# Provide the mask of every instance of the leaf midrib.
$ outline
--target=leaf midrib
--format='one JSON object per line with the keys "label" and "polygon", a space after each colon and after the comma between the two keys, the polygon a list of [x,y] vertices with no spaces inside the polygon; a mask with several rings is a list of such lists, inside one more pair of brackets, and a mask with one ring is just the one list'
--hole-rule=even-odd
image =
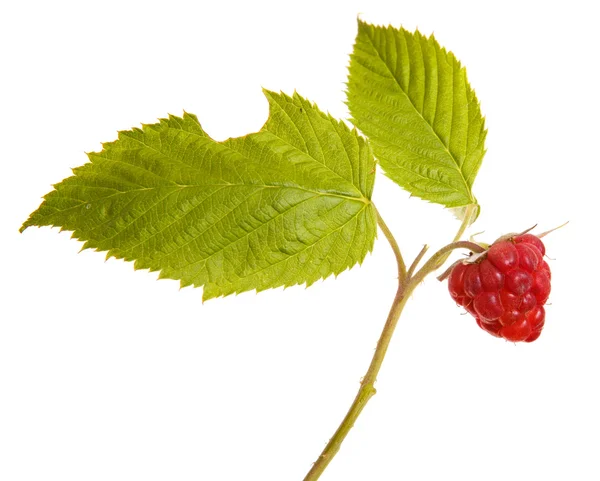
{"label": "leaf midrib", "polygon": [[[343,177],[332,169],[326,164],[313,157],[306,152],[302,151],[292,144],[267,128],[261,131],[268,133],[309,158],[332,173],[336,177],[345,182],[349,181]],[[198,172],[197,168],[184,162],[180,159],[174,158],[161,150],[133,136],[127,135],[127,138],[136,142],[152,150],[170,160],[181,164]],[[203,140],[209,140],[219,145],[239,154],[246,158],[244,154],[240,152],[226,142],[217,142],[210,138],[202,136],[195,132],[186,131],[180,128],[175,128],[168,126],[167,128],[187,133]],[[371,201],[365,197],[361,191],[359,186],[357,186],[352,182],[348,182],[360,196],[346,196],[339,194],[338,196],[350,199],[359,199],[367,205]],[[100,155],[97,152],[96,156],[105,160],[120,162]],[[321,195],[319,192],[299,187],[299,188],[308,192],[315,193]],[[146,169],[142,169],[162,179],[164,179],[155,173]],[[321,145],[316,135],[318,144]],[[252,185],[259,185],[257,184],[249,184]],[[345,151],[347,156],[349,154]],[[144,168],[139,166],[136,167]]]}
{"label": "leaf midrib", "polygon": [[[80,204],[60,211],[63,212],[79,207],[83,204],[89,204],[97,202],[101,202],[112,197],[125,194],[169,188],[180,189],[211,187],[256,187],[264,189],[270,189],[268,188],[294,189],[310,193],[316,195],[323,196],[336,197],[351,201],[361,202],[367,205],[373,202],[364,196],[359,197],[346,195],[328,191],[319,191],[310,189],[297,185],[262,184],[248,183],[226,183],[196,184],[188,184],[190,185],[171,183],[173,184],[151,187],[138,188],[124,191],[118,191],[113,194],[90,201],[90,200],[83,201],[80,199],[70,198],[80,202]],[[94,189],[94,186],[81,186],[81,187]],[[69,198],[68,196],[61,195],[61,198]]]}
{"label": "leaf midrib", "polygon": [[[346,201],[356,202],[360,202],[366,205],[372,204],[370,200],[364,197],[360,198],[331,193],[314,191],[295,186],[275,185],[243,184],[204,184],[200,185],[186,185],[182,186],[176,185],[177,187],[186,188],[217,187],[225,188],[226,187],[253,186],[265,189],[270,188],[294,189],[310,193],[317,196],[325,196],[341,198]],[[82,201],[79,199],[70,198],[80,203],[66,209],[61,209],[59,213],[61,214],[81,208],[82,205],[100,202],[115,196],[138,192],[155,190],[161,188],[172,187],[174,186],[165,186],[135,189],[125,191],[120,191],[105,197],[100,198],[93,201]],[[166,195],[172,195],[175,190],[173,190]],[[36,225],[32,222],[25,224],[30,225]],[[68,198],[65,195],[60,198]]]}

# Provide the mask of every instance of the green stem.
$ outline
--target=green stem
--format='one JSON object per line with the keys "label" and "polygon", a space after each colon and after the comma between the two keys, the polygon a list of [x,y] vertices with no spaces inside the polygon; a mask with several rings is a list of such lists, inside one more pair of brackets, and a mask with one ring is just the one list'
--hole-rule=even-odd
{"label": "green stem", "polygon": [[377,393],[374,385],[400,315],[414,286],[409,288],[399,279],[398,288],[384,327],[366,375],[362,379],[360,388],[346,416],[311,469],[307,474],[303,481],[317,481],[330,462],[339,450],[342,443],[370,398]]}
{"label": "green stem", "polygon": [[469,204],[465,210],[465,214],[460,227],[455,236],[453,242],[459,241],[465,231],[474,220],[473,217],[476,213],[478,208],[478,204]]}
{"label": "green stem", "polygon": [[376,213],[378,225],[384,234],[390,245],[394,253],[396,260],[398,268],[398,280],[401,285],[405,283],[407,278],[407,273],[406,266],[398,245],[393,235],[386,224],[375,206],[373,204]]}
{"label": "green stem", "polygon": [[[374,354],[367,372],[363,378],[358,392],[350,408],[342,422],[304,479],[304,481],[317,481],[339,450],[344,440],[362,411],[372,396],[376,395],[375,383],[401,313],[412,292],[427,275],[437,270],[453,249],[460,248],[471,248],[478,245],[467,242],[455,242],[443,248],[432,256],[414,276],[409,276],[398,245],[389,229],[376,209],[378,224],[390,244],[395,255],[398,267],[398,287],[384,327],[380,337]],[[473,211],[468,209],[462,224],[454,240],[461,237],[469,223]],[[425,248],[411,267],[411,274],[420,258],[425,254]]]}
{"label": "green stem", "polygon": [[429,247],[428,245],[424,245],[423,247],[414,260],[409,268],[407,273],[407,277],[411,278],[417,266],[427,251]]}
{"label": "green stem", "polygon": [[461,248],[470,250],[477,253],[481,253],[485,251],[485,249],[477,244],[469,241],[458,241],[447,245],[442,248],[435,253],[411,279],[411,284],[418,284],[424,280],[427,275],[437,270],[445,261],[453,250]]}

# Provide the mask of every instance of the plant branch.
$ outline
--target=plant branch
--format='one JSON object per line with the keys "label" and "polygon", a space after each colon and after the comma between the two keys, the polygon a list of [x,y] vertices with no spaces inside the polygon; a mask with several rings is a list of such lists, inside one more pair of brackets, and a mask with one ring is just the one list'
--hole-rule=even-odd
{"label": "plant branch", "polygon": [[[478,208],[477,204],[471,204],[466,207],[464,217],[460,226],[455,236],[454,237],[453,242],[459,241],[465,231],[472,222]],[[419,263],[422,259],[428,249],[428,245],[424,245],[419,253],[412,263],[408,270],[407,277],[410,279],[413,275]],[[438,269],[447,260],[448,254],[446,257],[440,257],[439,262]]]}
{"label": "plant branch", "polygon": [[478,244],[468,241],[457,241],[445,246],[436,252],[411,279],[411,285],[414,283],[418,284],[423,281],[426,276],[439,268],[445,261],[451,252],[456,249],[463,248],[468,249],[474,252],[479,253],[485,252],[485,249]]}
{"label": "plant branch", "polygon": [[419,253],[414,260],[409,268],[407,275],[408,278],[412,277],[416,268],[423,257],[427,251],[429,247],[428,245],[424,245],[420,252]]}
{"label": "plant branch", "polygon": [[386,224],[375,206],[374,206],[377,218],[378,225],[388,241],[395,255],[398,268],[398,278],[401,285],[405,284],[407,277],[407,273],[406,266],[399,247],[393,235]]}
{"label": "plant branch", "polygon": [[[362,380],[360,388],[349,410],[344,419],[313,466],[304,479],[304,481],[316,481],[339,450],[342,443],[370,398],[377,393],[374,385],[400,315],[412,290],[406,283],[401,281],[399,276],[398,288],[370,365],[366,374]],[[398,252],[397,258],[399,273],[402,269],[399,259],[401,259],[397,245],[391,247]],[[392,245],[393,237],[389,230],[385,234]]]}
{"label": "plant branch", "polygon": [[339,450],[341,445],[369,400],[376,394],[375,383],[401,313],[408,299],[413,291],[426,276],[439,268],[444,262],[452,250],[459,248],[468,248],[478,253],[485,249],[473,242],[461,241],[456,242],[462,235],[470,223],[470,219],[475,211],[476,206],[468,206],[463,221],[455,238],[455,242],[444,247],[434,254],[415,275],[411,276],[428,248],[425,245],[411,266],[408,272],[396,240],[376,209],[378,224],[388,241],[395,255],[398,268],[398,287],[374,354],[366,374],[363,378],[358,392],[351,406],[339,427],[305,477],[303,481],[317,481]]}

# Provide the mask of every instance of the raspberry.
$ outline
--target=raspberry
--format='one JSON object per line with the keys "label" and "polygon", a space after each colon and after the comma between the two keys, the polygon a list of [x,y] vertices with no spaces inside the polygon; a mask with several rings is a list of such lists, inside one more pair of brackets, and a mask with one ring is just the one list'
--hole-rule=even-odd
{"label": "raspberry", "polygon": [[498,240],[484,253],[478,256],[475,261],[458,263],[452,270],[448,279],[448,288],[452,298],[474,316],[479,327],[494,336],[515,342],[532,342],[540,336],[545,320],[545,311],[543,306],[549,297],[551,286],[551,276],[548,264],[544,261],[545,247],[540,238],[531,234],[524,234]]}

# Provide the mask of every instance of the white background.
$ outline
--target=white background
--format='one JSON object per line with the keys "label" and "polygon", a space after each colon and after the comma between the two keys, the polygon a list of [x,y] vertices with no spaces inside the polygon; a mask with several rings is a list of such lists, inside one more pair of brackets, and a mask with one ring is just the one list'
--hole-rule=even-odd
{"label": "white background", "polygon": [[[448,298],[446,287],[431,277],[418,289],[402,317],[378,380],[378,395],[373,398],[322,479],[326,481],[377,480],[600,480],[599,349],[597,233],[599,108],[597,63],[600,40],[591,1],[543,2],[323,1],[295,2],[9,2],[0,9],[0,192],[2,273],[0,284],[0,479],[8,481],[301,480],[349,407],[370,359],[395,290],[393,254],[382,237],[363,266],[316,285],[201,302],[201,291],[179,286],[93,251],[78,252],[81,245],[56,229],[30,229],[21,235],[17,230],[54,184],[120,131],[186,110],[197,114],[206,130],[217,140],[258,130],[268,115],[261,87],[299,93],[339,118],[347,117],[343,91],[348,59],[356,32],[356,18],[432,33],[464,63],[488,121],[488,151],[474,188],[483,212],[469,233],[481,232],[483,242],[538,224],[538,233],[570,220],[570,225],[545,238],[554,280],[544,335],[533,344],[511,344],[487,335]],[[414,200],[381,175],[377,178],[374,199],[410,260],[425,242],[434,250],[450,241],[459,223],[441,207]]]}

